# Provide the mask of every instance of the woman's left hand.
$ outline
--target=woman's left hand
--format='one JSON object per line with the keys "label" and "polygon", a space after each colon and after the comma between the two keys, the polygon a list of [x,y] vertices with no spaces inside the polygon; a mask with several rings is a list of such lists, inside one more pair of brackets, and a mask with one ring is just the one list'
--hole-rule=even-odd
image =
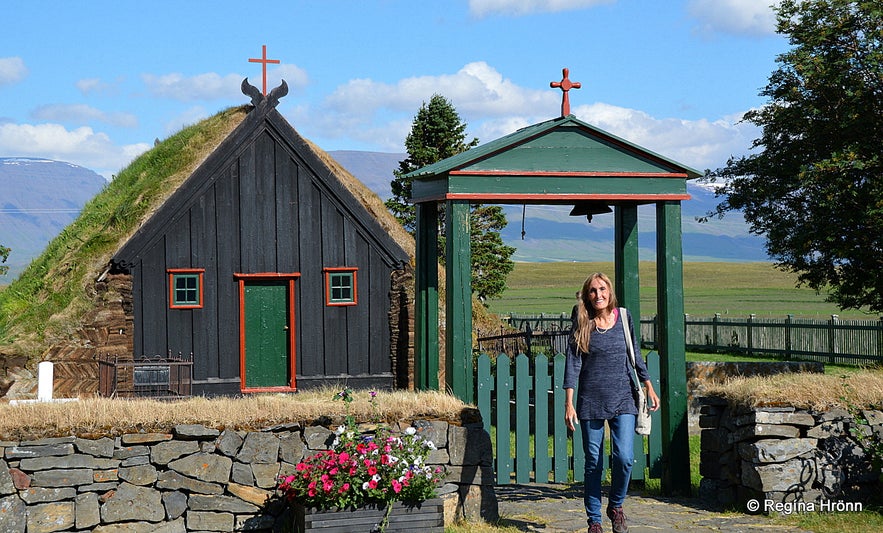
{"label": "woman's left hand", "polygon": [[660,406],[660,400],[653,387],[651,381],[645,381],[644,385],[646,389],[646,394],[649,405],[649,411],[657,411]]}

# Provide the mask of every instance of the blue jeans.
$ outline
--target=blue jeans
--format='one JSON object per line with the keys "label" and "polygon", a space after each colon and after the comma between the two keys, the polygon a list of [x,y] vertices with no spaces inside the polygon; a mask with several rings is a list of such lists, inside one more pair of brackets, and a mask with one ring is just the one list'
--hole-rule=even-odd
{"label": "blue jeans", "polygon": [[[621,414],[606,421],[610,427],[611,447],[611,484],[608,496],[608,507],[621,507],[627,494],[634,457],[633,446],[635,431],[635,414]],[[591,419],[589,420],[580,420],[585,458],[585,480],[584,503],[589,523],[601,523],[601,476],[603,468],[604,430],[605,419]]]}

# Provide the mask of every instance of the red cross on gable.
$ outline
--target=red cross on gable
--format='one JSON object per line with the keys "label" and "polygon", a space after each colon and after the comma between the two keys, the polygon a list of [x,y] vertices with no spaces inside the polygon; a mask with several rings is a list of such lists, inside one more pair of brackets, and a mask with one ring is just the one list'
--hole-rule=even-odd
{"label": "red cross on gable", "polygon": [[267,94],[267,64],[279,64],[281,60],[267,59],[266,45],[262,45],[262,58],[249,58],[248,62],[258,63],[262,63],[262,80],[263,82],[262,87],[263,95],[266,96]]}
{"label": "red cross on gable", "polygon": [[569,78],[569,68],[563,68],[563,79],[559,82],[550,82],[550,87],[555,88],[560,88],[563,94],[562,99],[561,112],[561,116],[564,117],[570,114],[570,105],[568,91],[572,88],[577,89],[581,88],[581,82],[572,82]]}

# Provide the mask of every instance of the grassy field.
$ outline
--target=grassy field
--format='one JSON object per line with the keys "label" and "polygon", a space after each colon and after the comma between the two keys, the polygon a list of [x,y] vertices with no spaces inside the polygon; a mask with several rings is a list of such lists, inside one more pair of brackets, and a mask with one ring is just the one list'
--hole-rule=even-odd
{"label": "grassy field", "polygon": [[[837,314],[844,319],[877,319],[877,315],[854,310],[841,311],[835,304],[825,302],[826,295],[807,288],[796,288],[796,275],[780,271],[769,263],[684,263],[685,313],[697,316],[712,316],[716,313],[726,316],[745,317],[752,313],[760,317],[784,317],[789,314],[805,318],[829,318],[831,314]],[[591,272],[602,271],[613,277],[614,263],[517,263],[508,280],[508,287],[502,298],[489,301],[490,310],[495,313],[570,313],[576,292]],[[641,299],[641,314],[647,316],[656,314],[656,276],[655,263],[643,261],[640,265]]]}

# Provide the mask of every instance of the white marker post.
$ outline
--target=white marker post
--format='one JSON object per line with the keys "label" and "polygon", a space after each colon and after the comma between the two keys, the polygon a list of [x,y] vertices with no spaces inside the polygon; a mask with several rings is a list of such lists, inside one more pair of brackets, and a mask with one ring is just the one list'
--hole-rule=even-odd
{"label": "white marker post", "polygon": [[51,402],[53,398],[54,366],[52,362],[46,361],[38,363],[38,387],[37,400],[40,402]]}

